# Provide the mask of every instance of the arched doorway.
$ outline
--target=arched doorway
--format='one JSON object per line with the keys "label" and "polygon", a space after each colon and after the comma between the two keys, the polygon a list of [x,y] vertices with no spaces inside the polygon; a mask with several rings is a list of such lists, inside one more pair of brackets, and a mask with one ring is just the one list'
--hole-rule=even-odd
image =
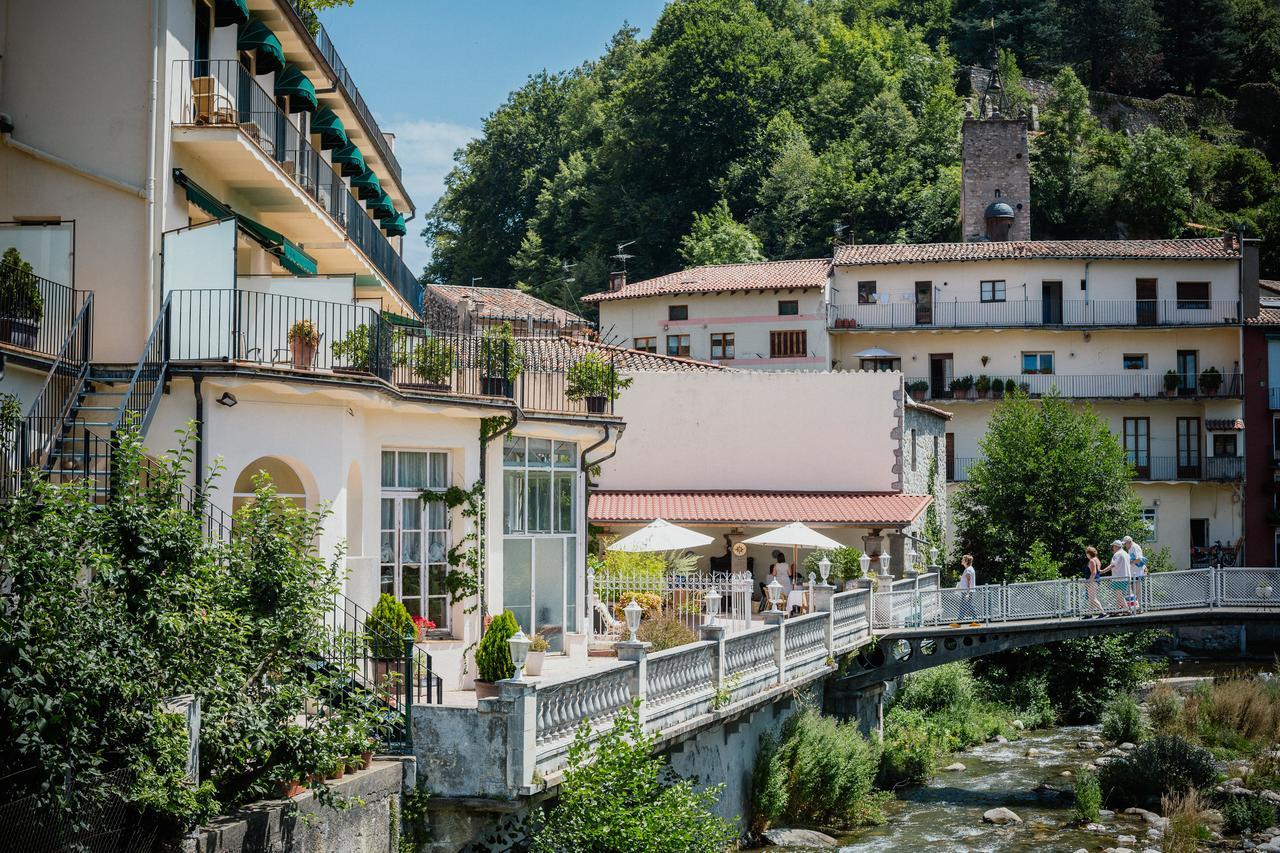
{"label": "arched doorway", "polygon": [[254,479],[261,472],[269,476],[279,496],[293,502],[300,508],[306,509],[307,495],[302,479],[290,464],[277,457],[263,456],[246,465],[237,477],[233,488],[232,507],[233,513],[254,499]]}

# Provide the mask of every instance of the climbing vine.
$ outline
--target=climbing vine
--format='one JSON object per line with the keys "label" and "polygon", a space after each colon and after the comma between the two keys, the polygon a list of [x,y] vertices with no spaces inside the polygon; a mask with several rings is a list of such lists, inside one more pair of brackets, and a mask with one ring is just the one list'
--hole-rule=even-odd
{"label": "climbing vine", "polygon": [[937,547],[941,553],[943,549],[943,531],[938,509],[938,502],[937,483],[939,468],[938,454],[935,453],[931,456],[927,486],[928,493],[933,499],[927,508],[924,529],[924,537],[932,547]]}
{"label": "climbing vine", "polygon": [[472,522],[461,540],[449,549],[446,558],[449,567],[445,576],[445,584],[450,596],[450,603],[455,604],[469,597],[474,597],[473,602],[466,607],[464,612],[473,614],[480,605],[480,578],[483,562],[481,543],[481,532],[484,528],[486,507],[483,480],[477,480],[469,489],[451,485],[442,495],[438,491],[424,490],[420,497],[425,503],[442,499],[450,512],[461,507],[462,518]]}

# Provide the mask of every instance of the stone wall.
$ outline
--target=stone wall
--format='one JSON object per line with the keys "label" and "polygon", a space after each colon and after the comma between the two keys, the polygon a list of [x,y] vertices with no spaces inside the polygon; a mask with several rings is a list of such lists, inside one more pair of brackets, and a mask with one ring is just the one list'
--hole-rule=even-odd
{"label": "stone wall", "polygon": [[1000,200],[1014,209],[1014,220],[1007,239],[1014,241],[1031,240],[1031,202],[1027,129],[1028,121],[1018,119],[965,119],[963,126],[963,171],[961,204],[962,224],[962,240],[967,241],[981,240],[986,235],[985,210],[992,203]]}
{"label": "stone wall", "polygon": [[[929,411],[907,405],[904,412],[903,459],[903,492],[907,494],[932,494],[940,528],[944,537],[949,527],[949,503],[946,485],[945,456],[947,419]],[[908,533],[924,539],[927,513],[906,529]],[[923,562],[927,562],[927,548],[917,543],[913,546]],[[932,492],[930,488],[930,471],[934,471]],[[937,542],[938,549],[943,550],[943,542]]]}
{"label": "stone wall", "polygon": [[412,709],[415,757],[419,776],[430,788],[433,795],[446,798],[483,796],[505,798],[513,794],[507,778],[508,756],[508,713],[511,703],[495,698],[479,700],[475,709],[434,705],[414,705]]}
{"label": "stone wall", "polygon": [[378,760],[368,769],[329,783],[335,795],[351,802],[348,808],[338,809],[321,804],[312,792],[307,791],[289,800],[275,800],[256,803],[233,815],[217,819],[183,842],[182,853],[395,853],[399,836],[400,798],[405,785],[414,783],[416,777],[412,760]]}

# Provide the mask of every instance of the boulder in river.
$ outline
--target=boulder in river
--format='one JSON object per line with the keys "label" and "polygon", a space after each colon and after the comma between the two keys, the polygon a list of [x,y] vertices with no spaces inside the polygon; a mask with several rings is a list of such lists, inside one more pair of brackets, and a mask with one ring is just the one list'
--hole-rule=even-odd
{"label": "boulder in river", "polygon": [[983,815],[983,822],[999,825],[1014,824],[1020,824],[1023,822],[1021,818],[1011,810],[1005,807],[998,807],[986,811]]}
{"label": "boulder in river", "polygon": [[1131,751],[1137,748],[1135,743],[1129,742],[1123,742],[1118,745],[1119,749],[1125,752]]}
{"label": "boulder in river", "polygon": [[768,830],[763,833],[764,838],[770,846],[785,847],[816,848],[838,848],[838,842],[834,838],[816,830],[804,829],[778,828]]}
{"label": "boulder in river", "polygon": [[1137,842],[1137,838],[1133,835],[1124,834],[1117,837],[1117,841],[1122,844],[1132,844]]}
{"label": "boulder in river", "polygon": [[1019,731],[1024,730],[1025,726],[1022,720],[1016,719],[1011,722],[1011,726],[1015,729]]}
{"label": "boulder in river", "polygon": [[1024,752],[1025,757],[1037,757],[1041,754],[1041,750],[1034,748],[1029,748]]}
{"label": "boulder in river", "polygon": [[943,768],[944,771],[951,772],[961,772],[966,770],[966,767],[963,763],[955,762]]}

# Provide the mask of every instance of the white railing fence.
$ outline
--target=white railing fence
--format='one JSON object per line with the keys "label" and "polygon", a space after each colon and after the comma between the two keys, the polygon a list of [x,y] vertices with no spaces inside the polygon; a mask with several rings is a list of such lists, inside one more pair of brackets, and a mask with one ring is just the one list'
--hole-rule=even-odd
{"label": "white railing fence", "polygon": [[626,575],[614,573],[595,574],[589,567],[587,575],[587,598],[591,629],[595,640],[624,640],[625,624],[623,609],[634,599],[644,608],[646,617],[661,616],[678,620],[696,634],[707,613],[706,595],[714,590],[720,597],[716,616],[733,634],[750,628],[752,603],[752,576],[746,572],[731,574],[668,574]]}

